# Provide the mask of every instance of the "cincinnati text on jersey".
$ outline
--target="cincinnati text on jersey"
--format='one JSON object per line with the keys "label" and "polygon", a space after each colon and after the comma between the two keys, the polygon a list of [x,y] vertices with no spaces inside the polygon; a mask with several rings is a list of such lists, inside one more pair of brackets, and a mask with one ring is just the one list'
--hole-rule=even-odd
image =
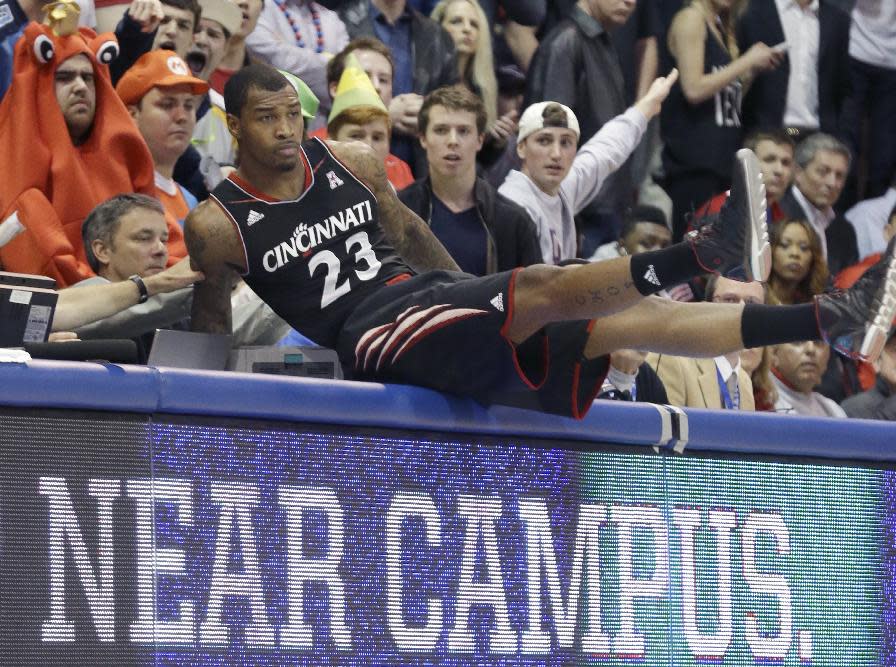
{"label": "cincinnati text on jersey", "polygon": [[360,226],[372,221],[373,217],[372,208],[370,200],[364,200],[309,226],[303,223],[296,227],[288,240],[282,242],[264,254],[263,261],[264,268],[269,272],[274,272],[287,264],[294,258],[311,250],[351,228]]}

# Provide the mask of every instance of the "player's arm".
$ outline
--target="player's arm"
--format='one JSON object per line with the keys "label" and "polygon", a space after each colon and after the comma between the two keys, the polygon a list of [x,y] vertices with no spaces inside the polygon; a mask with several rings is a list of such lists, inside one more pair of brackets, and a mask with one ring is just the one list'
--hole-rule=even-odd
{"label": "player's arm", "polygon": [[185,238],[192,266],[206,275],[206,280],[195,285],[191,319],[191,330],[201,332],[230,334],[232,330],[230,297],[236,268],[243,263],[241,247],[236,231],[216,203],[208,199],[191,211],[186,220],[184,228]]}
{"label": "player's arm", "polygon": [[330,148],[343,163],[374,192],[379,204],[380,222],[387,238],[401,257],[413,268],[418,271],[441,269],[461,271],[458,265],[423,220],[401,202],[387,178],[384,166],[369,147],[359,142],[344,143],[330,142]]}

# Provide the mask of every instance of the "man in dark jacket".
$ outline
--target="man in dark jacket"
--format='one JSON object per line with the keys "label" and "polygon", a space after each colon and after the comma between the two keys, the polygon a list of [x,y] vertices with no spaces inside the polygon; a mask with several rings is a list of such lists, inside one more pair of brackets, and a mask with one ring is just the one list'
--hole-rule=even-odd
{"label": "man in dark jacket", "polygon": [[425,150],[429,169],[426,177],[414,183],[399,194],[401,201],[426,221],[462,270],[475,275],[484,275],[541,262],[542,257],[535,226],[524,209],[498,194],[488,182],[476,176],[476,154],[482,145],[485,129],[486,113],[481,99],[462,86],[451,86],[437,89],[425,98],[420,113],[420,141]]}
{"label": "man in dark jacket", "polygon": [[817,133],[809,136],[797,145],[794,156],[796,165],[794,183],[780,200],[780,207],[788,219],[806,219],[819,235],[831,276],[859,261],[855,230],[843,216],[836,214],[833,207],[843,189],[851,160],[851,154],[847,146],[829,134]]}
{"label": "man in dark jacket", "polygon": [[738,39],[742,54],[759,41],[772,46],[782,44],[788,55],[781,66],[757,75],[743,101],[743,123],[746,130],[788,127],[798,139],[800,132],[819,130],[840,137],[839,117],[850,89],[849,61],[844,55],[848,52],[850,17],[836,0],[822,0],[814,5],[808,0],[798,0],[788,3],[779,3],[774,0],[752,0],[739,23]]}
{"label": "man in dark jacket", "polygon": [[420,151],[415,151],[418,115],[423,96],[439,87],[458,82],[459,76],[453,40],[443,28],[408,5],[406,0],[347,0],[341,4],[338,11],[352,40],[364,36],[379,38],[391,50],[394,63],[393,80],[393,100],[390,106],[390,115],[393,121],[391,152],[409,164],[417,178],[426,173],[426,163]]}

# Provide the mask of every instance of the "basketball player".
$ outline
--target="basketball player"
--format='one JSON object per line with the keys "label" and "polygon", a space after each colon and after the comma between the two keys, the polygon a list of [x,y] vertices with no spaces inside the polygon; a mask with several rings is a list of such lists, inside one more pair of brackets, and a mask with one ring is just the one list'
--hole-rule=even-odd
{"label": "basketball player", "polygon": [[[648,296],[706,271],[764,280],[769,270],[770,253],[765,226],[765,195],[756,155],[745,149],[738,154],[730,198],[716,220],[684,242],[664,249],[592,264],[557,266],[538,265],[479,278],[458,272],[455,263],[422,221],[399,202],[387,180],[381,162],[364,144],[311,141],[301,144],[303,124],[300,104],[293,87],[273,68],[253,64],[232,76],[225,90],[229,129],[240,145],[240,165],[185,222],[190,258],[207,279],[195,287],[192,322],[197,331],[230,332],[230,283],[237,273],[286,321],[317,343],[337,350],[349,378],[414,384],[472,397],[485,404],[503,403],[582,418],[600,387],[611,351],[624,347],[708,358],[744,348],[823,337],[856,356],[875,357],[887,332],[896,300],[882,296],[896,291],[896,270],[882,263],[849,292],[818,297],[814,304],[780,307],[708,303],[684,304]],[[658,79],[639,103],[656,112],[674,82],[676,76]],[[564,135],[572,129],[548,125],[538,132]],[[558,177],[570,165],[556,158]],[[875,315],[887,323],[868,328]]]}

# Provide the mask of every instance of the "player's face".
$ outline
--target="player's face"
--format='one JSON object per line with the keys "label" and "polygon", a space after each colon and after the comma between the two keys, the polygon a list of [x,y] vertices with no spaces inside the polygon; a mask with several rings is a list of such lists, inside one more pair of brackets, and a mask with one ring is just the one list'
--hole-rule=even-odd
{"label": "player's face", "polygon": [[451,110],[441,105],[433,105],[429,111],[429,121],[425,135],[421,137],[421,144],[426,151],[430,172],[447,179],[474,172],[476,165],[476,155],[482,146],[484,136],[478,133],[475,112],[459,110]]}
{"label": "player's face", "polygon": [[79,54],[69,58],[60,64],[55,73],[55,95],[63,115],[72,140],[76,143],[82,141],[89,131],[94,118],[96,106],[95,76],[92,64],[85,54]]}
{"label": "player's face", "polygon": [[809,392],[820,383],[822,375],[827,366],[830,353],[828,345],[822,341],[806,341],[804,342],[778,345],[773,347],[772,356],[772,364],[784,379],[799,391],[804,392]]}
{"label": "player's face", "polygon": [[103,268],[100,273],[111,282],[122,281],[135,274],[145,277],[156,274],[165,269],[168,257],[167,243],[168,237],[168,229],[163,214],[138,206],[120,218],[119,225],[108,246],[99,241],[94,241],[93,249]]}
{"label": "player's face", "polygon": [[332,138],[338,141],[360,141],[371,147],[383,163],[389,155],[390,137],[388,125],[385,118],[378,118],[363,124],[346,123],[340,128],[338,134]]}
{"label": "player's face", "polygon": [[294,169],[300,164],[300,146],[304,128],[300,102],[294,88],[288,84],[276,92],[250,87],[240,116],[228,115],[228,122],[232,133],[239,143],[241,160],[279,171],[286,172]]}
{"label": "player's face", "polygon": [[181,58],[185,57],[191,45],[195,26],[195,16],[192,11],[165,4],[161,4],[164,16],[157,31],[152,48],[157,49],[165,49],[175,51]]}
{"label": "player's face", "polygon": [[844,186],[849,166],[846,156],[828,150],[819,150],[805,168],[797,166],[795,180],[800,190],[809,202],[819,209],[825,209],[831,206],[838,198]]}
{"label": "player's face", "polygon": [[522,172],[531,178],[541,190],[550,195],[557,195],[563,180],[568,174],[576,154],[577,146],[577,138],[574,131],[564,128],[545,128],[531,134],[517,146],[518,154],[522,161]]}
{"label": "player's face", "polygon": [[196,97],[187,83],[176,86],[151,89],[142,99],[139,106],[131,106],[129,109],[157,164],[173,164],[188,147],[196,122]]}
{"label": "player's face", "polygon": [[629,255],[636,255],[644,252],[661,249],[670,246],[672,237],[670,231],[667,226],[649,222],[639,222],[633,227],[631,232],[622,238],[622,244]]}
{"label": "player's face", "polygon": [[762,140],[757,143],[755,152],[760,164],[766,191],[766,195],[769,202],[777,202],[790,185],[793,173],[793,147],[788,144],[779,144],[769,140]]}

